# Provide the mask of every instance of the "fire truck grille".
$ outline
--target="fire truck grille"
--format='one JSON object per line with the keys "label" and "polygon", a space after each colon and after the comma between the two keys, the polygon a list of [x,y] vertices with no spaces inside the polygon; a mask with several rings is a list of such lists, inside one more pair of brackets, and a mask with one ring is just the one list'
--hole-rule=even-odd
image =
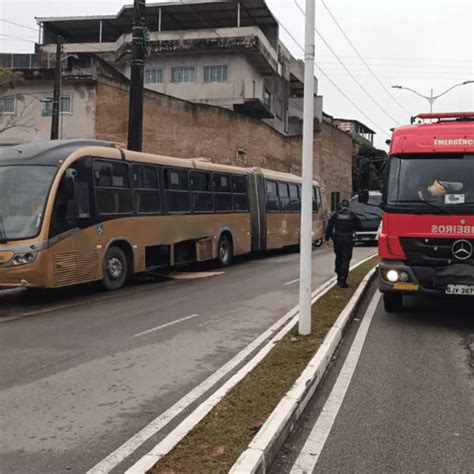
{"label": "fire truck grille", "polygon": [[[449,265],[455,263],[462,263],[474,265],[474,239],[433,238],[400,238],[401,244],[407,257],[406,264],[413,266],[418,266],[437,267]],[[467,244],[467,249],[472,248],[473,252],[469,258],[462,260],[456,258],[453,252],[453,244],[460,240],[465,240],[471,244],[471,248]]]}

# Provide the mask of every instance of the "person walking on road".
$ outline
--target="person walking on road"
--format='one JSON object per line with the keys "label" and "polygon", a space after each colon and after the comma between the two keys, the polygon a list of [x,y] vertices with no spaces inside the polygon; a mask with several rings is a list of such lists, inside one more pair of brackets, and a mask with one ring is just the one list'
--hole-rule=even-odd
{"label": "person walking on road", "polygon": [[341,288],[348,288],[347,280],[354,247],[354,232],[360,229],[361,225],[360,221],[356,214],[349,210],[349,200],[343,200],[338,211],[334,212],[329,219],[326,230],[325,241],[327,245],[332,238],[334,246],[334,251],[336,255],[335,270],[337,275],[338,283]]}

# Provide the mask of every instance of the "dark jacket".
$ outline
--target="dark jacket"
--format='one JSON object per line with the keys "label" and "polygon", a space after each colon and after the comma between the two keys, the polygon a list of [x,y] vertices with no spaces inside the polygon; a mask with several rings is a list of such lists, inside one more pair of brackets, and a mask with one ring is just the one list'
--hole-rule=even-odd
{"label": "dark jacket", "polygon": [[361,222],[355,213],[351,212],[348,208],[342,208],[331,215],[327,225],[325,239],[326,241],[331,239],[336,242],[347,243],[353,243],[353,235],[355,231],[360,230],[361,226]]}

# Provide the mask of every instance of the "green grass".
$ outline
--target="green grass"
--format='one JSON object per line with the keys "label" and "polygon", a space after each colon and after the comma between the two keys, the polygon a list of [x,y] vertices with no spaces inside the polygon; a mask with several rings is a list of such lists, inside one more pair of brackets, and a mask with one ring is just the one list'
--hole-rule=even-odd
{"label": "green grass", "polygon": [[276,345],[263,361],[245,378],[217,405],[197,427],[193,430],[166,456],[150,471],[154,474],[162,473],[226,473],[246,448],[258,430],[293,384],[314,355],[328,332],[353,295],[359,284],[365,276],[379,261],[376,257],[351,272],[348,282],[350,287],[346,289],[335,288],[314,304],[312,310],[312,335],[303,337],[298,336],[296,327]]}

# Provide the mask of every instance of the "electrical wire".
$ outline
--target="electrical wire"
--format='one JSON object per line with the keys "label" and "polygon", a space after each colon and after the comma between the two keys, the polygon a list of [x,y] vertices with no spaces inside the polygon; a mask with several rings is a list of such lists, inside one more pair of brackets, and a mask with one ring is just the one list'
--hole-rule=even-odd
{"label": "electrical wire", "polygon": [[[376,106],[380,111],[394,122],[399,125],[401,125],[401,123],[384,109],[373,97],[366,89],[362,84],[351,72],[342,60],[322,35],[315,27],[315,32],[324,43],[346,71],[349,75],[356,83],[367,96]],[[297,0],[293,0],[295,4],[301,13],[306,16],[305,12],[298,3]]]}
{"label": "electrical wire", "polygon": [[[384,129],[377,124],[364,112],[355,104],[352,100],[332,79],[321,67],[315,64],[315,68],[322,74],[326,77],[326,78],[355,109],[369,122],[383,134],[389,138],[389,135]],[[304,48],[285,26],[283,23],[279,22],[279,26],[284,30],[297,46],[304,52]]]}
{"label": "electrical wire", "polygon": [[2,37],[18,41],[30,42],[31,43],[36,43],[36,41],[32,41],[34,40],[24,38],[11,35],[4,34],[0,34],[0,37]]}
{"label": "electrical wire", "polygon": [[32,31],[37,32],[38,30],[31,27],[14,22],[10,20],[0,18],[0,21],[7,23],[24,28]]}
{"label": "electrical wire", "polygon": [[340,31],[356,53],[357,55],[364,64],[374,78],[385,91],[394,101],[401,108],[411,117],[412,113],[406,109],[386,87],[381,81],[366,61],[362,56],[356,47],[345,32],[339,23],[330,9],[329,9],[324,0],[321,0],[321,2]]}

